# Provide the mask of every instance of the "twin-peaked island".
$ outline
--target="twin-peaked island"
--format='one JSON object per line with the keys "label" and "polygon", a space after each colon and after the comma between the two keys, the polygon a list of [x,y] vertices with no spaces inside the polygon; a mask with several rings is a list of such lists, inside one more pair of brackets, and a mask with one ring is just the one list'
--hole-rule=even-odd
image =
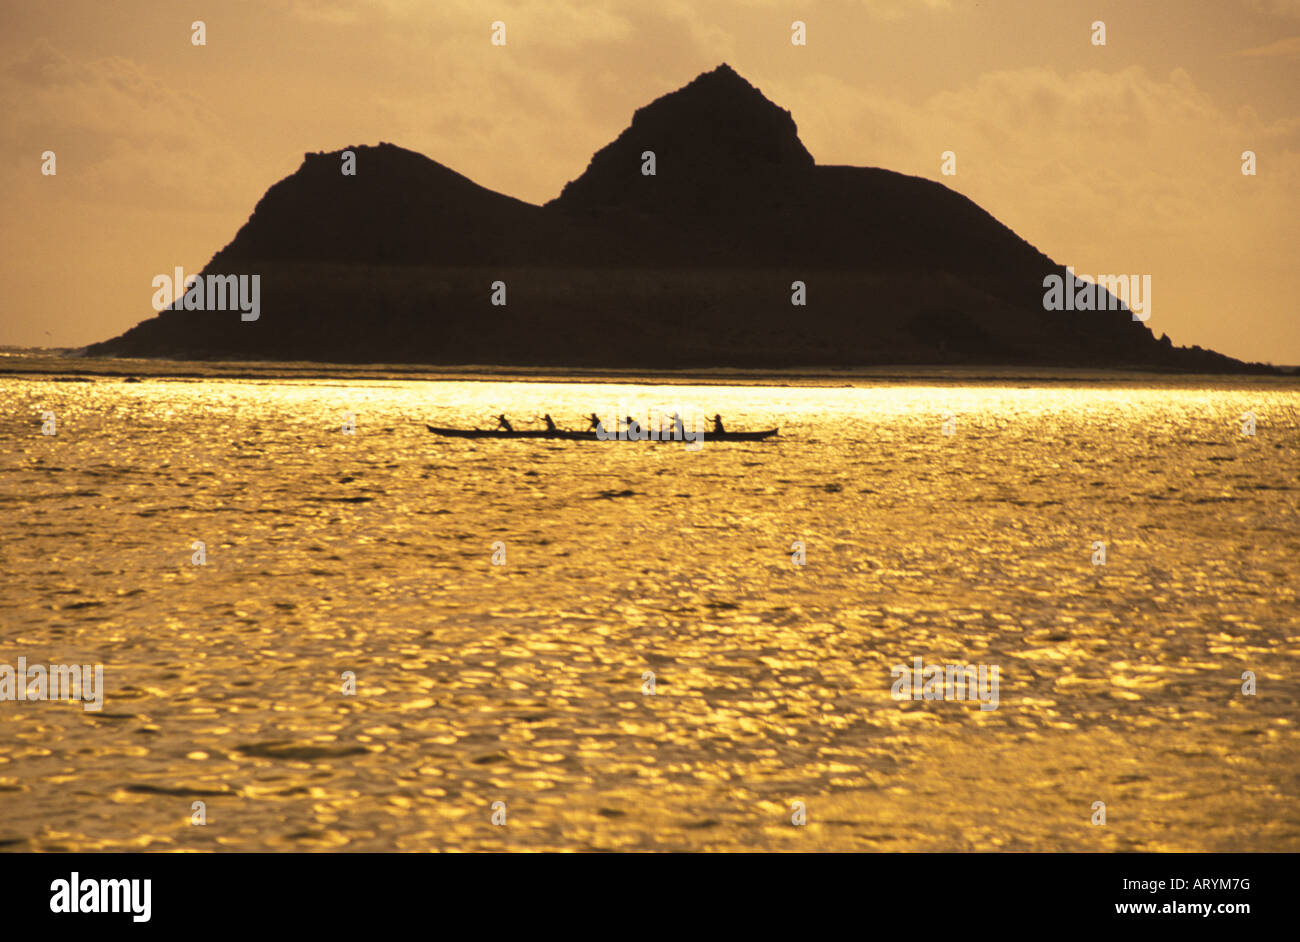
{"label": "twin-peaked island", "polygon": [[1248,366],[1210,351],[1174,347],[1126,310],[1045,310],[1044,279],[1066,271],[969,200],[938,183],[881,169],[817,165],[798,137],[794,120],[724,64],[636,112],[628,129],[594,155],[586,171],[546,205],[537,206],[491,191],[419,154],[388,144],[352,147],[355,174],[345,173],[346,151],[308,155],[295,173],[271,187],[233,241],[212,258],[203,275],[260,275],[260,314],[170,308],[112,340],[88,348],[95,355],[587,367],[786,367],[909,363],[1009,363],[1237,371]]}

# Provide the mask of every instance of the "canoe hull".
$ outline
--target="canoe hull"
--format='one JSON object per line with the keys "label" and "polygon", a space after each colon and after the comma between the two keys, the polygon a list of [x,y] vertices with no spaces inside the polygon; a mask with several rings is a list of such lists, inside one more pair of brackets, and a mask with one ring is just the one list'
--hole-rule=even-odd
{"label": "canoe hull", "polygon": [[446,437],[481,439],[526,439],[549,440],[595,440],[595,432],[579,432],[559,430],[553,432],[545,430],[517,430],[509,431],[502,429],[463,429],[440,427],[425,425],[429,432]]}
{"label": "canoe hull", "polygon": [[[426,424],[428,431],[439,436],[472,439],[509,439],[571,441],[602,441],[594,430],[582,431],[558,430],[552,431],[542,430],[465,429],[432,426]],[[724,432],[719,434],[703,433],[698,440],[707,441],[758,441],[777,435],[778,428],[765,430],[738,432]],[[637,439],[644,441],[681,442],[673,438],[657,439]],[[611,436],[603,440],[607,441],[620,440]]]}

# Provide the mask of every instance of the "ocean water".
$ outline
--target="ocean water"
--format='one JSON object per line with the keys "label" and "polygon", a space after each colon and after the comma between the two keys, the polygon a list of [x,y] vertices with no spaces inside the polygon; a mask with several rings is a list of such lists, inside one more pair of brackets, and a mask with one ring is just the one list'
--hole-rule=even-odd
{"label": "ocean water", "polygon": [[[1300,850],[1300,604],[1300,385],[1284,380],[880,378],[725,384],[565,378],[416,380],[340,373],[312,379],[269,376],[59,382],[47,375],[0,374],[0,664],[103,664],[103,709],[56,701],[0,701],[0,848],[11,850]],[[422,423],[474,426],[504,411],[520,426],[661,410],[726,416],[729,428],[781,427],[777,440],[747,444],[551,443],[436,439]],[[997,709],[967,701],[894,699],[892,667],[922,663],[997,666]]]}

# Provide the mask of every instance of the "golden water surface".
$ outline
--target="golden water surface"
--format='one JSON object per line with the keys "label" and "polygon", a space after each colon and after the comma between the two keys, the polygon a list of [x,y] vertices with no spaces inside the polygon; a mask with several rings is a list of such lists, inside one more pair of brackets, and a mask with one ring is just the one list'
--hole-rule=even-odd
{"label": "golden water surface", "polygon": [[[744,386],[638,382],[215,378],[76,381],[0,376],[0,664],[104,664],[106,696],[100,713],[66,702],[0,702],[0,847],[11,850],[858,849],[1299,850],[1300,390],[1291,382],[854,380]],[[501,411],[529,428],[544,411],[566,426],[623,409],[722,413],[732,428],[782,427],[777,440],[750,444],[558,443],[437,439],[422,425],[485,426]],[[892,699],[892,665],[925,662],[998,665],[1000,705]],[[56,434],[42,435],[42,412],[54,413]],[[1245,671],[1256,675],[1257,694],[1242,693]]]}

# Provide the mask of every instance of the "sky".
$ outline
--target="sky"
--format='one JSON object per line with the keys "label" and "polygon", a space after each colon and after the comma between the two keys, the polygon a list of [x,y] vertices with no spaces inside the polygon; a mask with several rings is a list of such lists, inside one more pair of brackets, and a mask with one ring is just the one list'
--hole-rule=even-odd
{"label": "sky", "polygon": [[[535,203],[550,199],[629,124],[634,110],[725,61],[795,118],[801,139],[818,163],[881,167],[934,179],[969,197],[1050,257],[1081,272],[1151,275],[1151,329],[1181,345],[1197,344],[1249,360],[1300,365],[1300,0],[656,0],[194,0],[64,0],[46,3],[4,3],[0,18],[0,345],[78,346],[111,337],[152,315],[153,277],[179,266],[194,273],[232,239],[268,186],[298,169],[304,154],[386,141],[418,151],[492,189]],[[807,45],[791,44],[793,21],[806,23]],[[505,22],[506,45],[491,44],[494,21]],[[956,156],[956,175],[940,174],[945,150]],[[1255,152],[1256,175],[1242,174],[1242,153]],[[195,20],[204,22],[206,46],[191,43]],[[45,151],[54,151],[57,174],[42,174]],[[1106,45],[1093,44],[1096,21],[1104,22]]]}

